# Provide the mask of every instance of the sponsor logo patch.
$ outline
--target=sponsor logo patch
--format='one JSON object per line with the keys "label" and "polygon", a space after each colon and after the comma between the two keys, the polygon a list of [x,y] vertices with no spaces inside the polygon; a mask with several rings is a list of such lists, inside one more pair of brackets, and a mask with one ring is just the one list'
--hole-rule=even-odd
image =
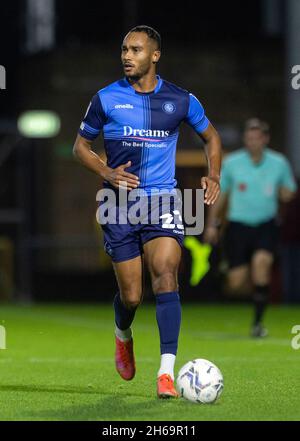
{"label": "sponsor logo patch", "polygon": [[134,108],[133,105],[129,104],[118,104],[113,107],[116,109],[132,109]]}

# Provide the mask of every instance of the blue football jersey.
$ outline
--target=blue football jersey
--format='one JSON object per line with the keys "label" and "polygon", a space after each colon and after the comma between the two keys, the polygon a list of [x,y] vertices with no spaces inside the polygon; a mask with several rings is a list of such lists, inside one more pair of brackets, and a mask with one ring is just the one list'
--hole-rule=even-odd
{"label": "blue football jersey", "polygon": [[125,170],[136,175],[140,178],[140,187],[150,194],[154,189],[163,190],[171,190],[176,186],[175,169],[176,149],[180,123],[185,120],[198,134],[205,131],[209,124],[202,105],[194,95],[183,89],[162,79],[157,75],[157,84],[155,90],[149,93],[141,93],[136,91],[126,78],[117,81],[102,89],[93,97],[78,131],[80,135],[89,140],[94,140],[102,131],[104,139],[104,145],[107,157],[107,165],[113,169],[131,160],[131,166]]}

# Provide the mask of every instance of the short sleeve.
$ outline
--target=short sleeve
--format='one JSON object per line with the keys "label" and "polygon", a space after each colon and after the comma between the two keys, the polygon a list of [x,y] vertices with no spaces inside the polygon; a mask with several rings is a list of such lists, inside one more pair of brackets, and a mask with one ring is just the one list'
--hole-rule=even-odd
{"label": "short sleeve", "polygon": [[189,107],[187,116],[185,120],[197,133],[201,133],[205,131],[209,125],[209,121],[205,114],[204,108],[200,102],[193,94],[189,94]]}
{"label": "short sleeve", "polygon": [[106,121],[106,117],[102,106],[100,98],[97,93],[92,99],[88,107],[85,115],[78,132],[81,136],[89,140],[94,140],[100,133]]}
{"label": "short sleeve", "polygon": [[220,186],[222,194],[223,193],[225,193],[229,191],[231,187],[232,181],[229,164],[228,165],[228,160],[225,159],[223,162],[221,170]]}
{"label": "short sleeve", "polygon": [[297,190],[297,186],[291,167],[287,159],[283,158],[281,175],[280,186],[288,189],[293,192]]}

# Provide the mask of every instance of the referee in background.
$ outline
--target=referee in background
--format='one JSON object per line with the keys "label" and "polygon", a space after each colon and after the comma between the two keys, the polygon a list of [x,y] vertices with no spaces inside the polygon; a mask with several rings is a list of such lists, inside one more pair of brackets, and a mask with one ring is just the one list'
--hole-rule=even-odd
{"label": "referee in background", "polygon": [[244,147],[226,156],[223,162],[221,177],[221,194],[214,206],[210,207],[204,233],[204,240],[214,246],[219,240],[219,227],[221,223],[221,213],[225,212],[228,223],[225,234],[225,251],[229,266],[227,285],[229,292],[236,294],[242,291],[249,277],[253,288],[254,318],[250,334],[254,337],[265,337],[268,333],[262,322],[264,313],[267,305],[272,266],[276,244],[276,219],[279,202],[289,202],[294,196],[296,189],[296,183],[287,159],[281,154],[267,147],[270,139],[268,124],[256,118],[246,121],[244,133]]}

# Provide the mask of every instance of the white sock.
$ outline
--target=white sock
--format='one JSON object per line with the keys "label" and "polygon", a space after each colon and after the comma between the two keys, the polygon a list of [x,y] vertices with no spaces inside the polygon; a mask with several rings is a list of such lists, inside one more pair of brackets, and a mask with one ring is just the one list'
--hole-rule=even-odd
{"label": "white sock", "polygon": [[121,340],[125,342],[130,340],[132,337],[132,332],[131,328],[129,328],[125,330],[120,330],[116,325],[115,330],[115,335]]}
{"label": "white sock", "polygon": [[174,354],[162,354],[161,357],[161,363],[160,368],[158,372],[158,376],[160,376],[163,374],[169,374],[174,381],[174,368],[176,357]]}

